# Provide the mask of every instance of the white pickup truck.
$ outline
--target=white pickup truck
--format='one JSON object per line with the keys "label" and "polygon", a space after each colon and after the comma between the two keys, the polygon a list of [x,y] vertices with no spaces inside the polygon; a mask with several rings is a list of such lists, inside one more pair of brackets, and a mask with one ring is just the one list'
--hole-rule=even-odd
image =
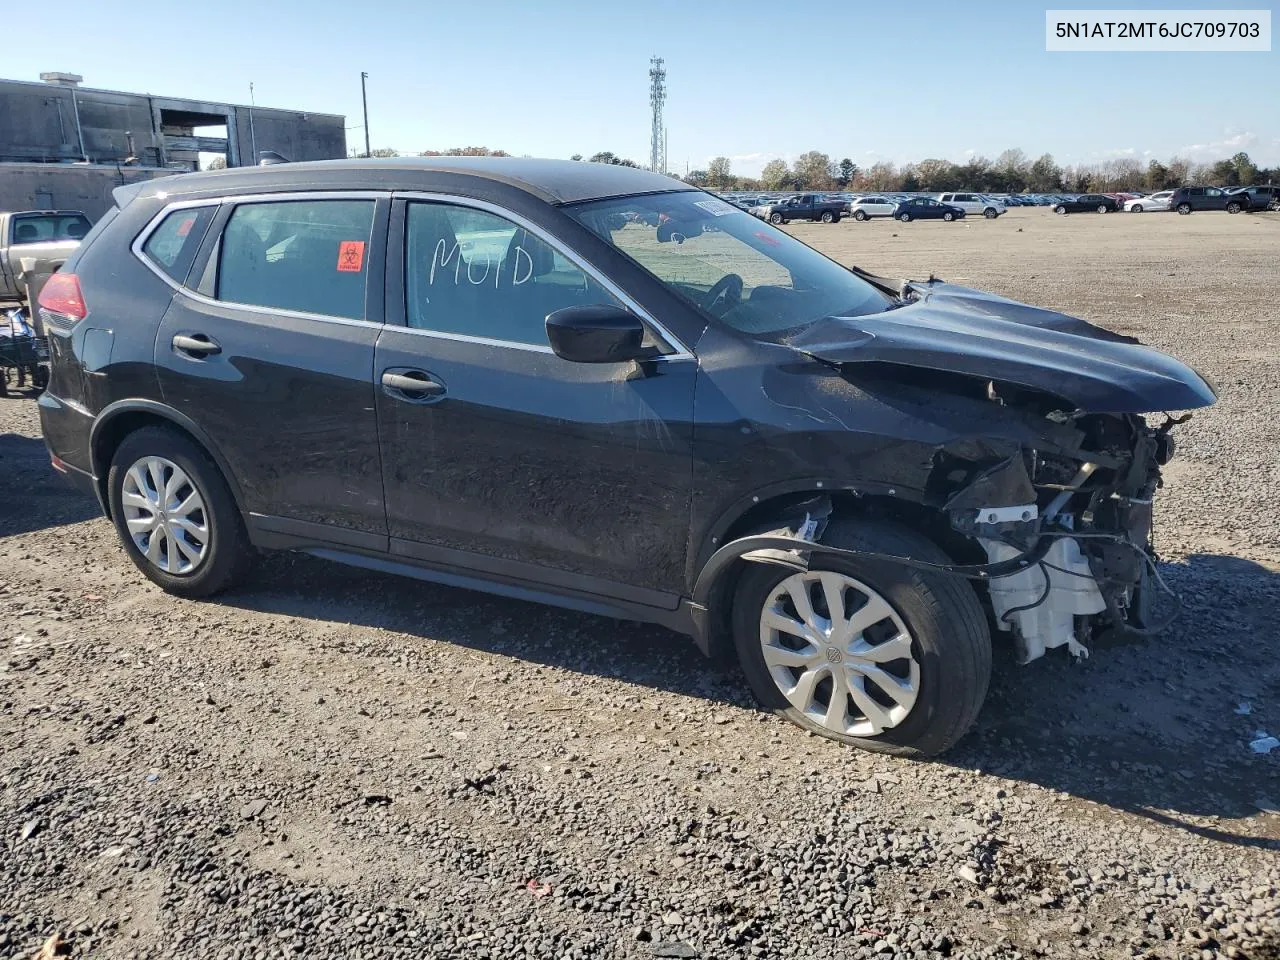
{"label": "white pickup truck", "polygon": [[67,260],[91,228],[87,215],[79,211],[54,211],[0,212],[0,303],[23,302],[26,296],[23,261],[28,261],[32,268],[49,274]]}

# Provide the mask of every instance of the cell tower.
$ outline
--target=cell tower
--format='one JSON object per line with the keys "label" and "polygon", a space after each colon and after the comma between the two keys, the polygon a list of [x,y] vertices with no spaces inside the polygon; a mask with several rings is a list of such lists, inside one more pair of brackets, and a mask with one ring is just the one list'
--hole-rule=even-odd
{"label": "cell tower", "polygon": [[651,145],[650,170],[658,172],[666,173],[666,133],[663,118],[663,109],[666,97],[666,74],[663,58],[655,57],[650,59],[650,100],[652,111]]}

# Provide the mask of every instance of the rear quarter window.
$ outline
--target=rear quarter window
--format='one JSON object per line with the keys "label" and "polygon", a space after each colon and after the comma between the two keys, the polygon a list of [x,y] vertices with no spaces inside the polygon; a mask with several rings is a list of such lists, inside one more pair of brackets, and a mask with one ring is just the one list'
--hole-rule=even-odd
{"label": "rear quarter window", "polygon": [[149,262],[178,283],[184,282],[217,206],[177,209],[169,213],[149,235],[142,248],[143,254]]}

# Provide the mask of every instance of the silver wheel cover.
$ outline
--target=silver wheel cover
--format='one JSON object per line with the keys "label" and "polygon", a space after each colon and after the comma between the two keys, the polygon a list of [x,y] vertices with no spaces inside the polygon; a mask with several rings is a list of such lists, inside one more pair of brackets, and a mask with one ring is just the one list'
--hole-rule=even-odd
{"label": "silver wheel cover", "polygon": [[126,472],[122,483],[121,501],[125,524],[134,545],[150,564],[167,574],[182,575],[193,573],[206,557],[210,540],[209,518],[202,497],[188,476],[173,462],[161,457],[150,456],[137,460]]}
{"label": "silver wheel cover", "polygon": [[831,571],[814,570],[785,577],[770,593],[763,607],[760,622],[760,639],[766,667],[782,695],[809,719],[834,733],[860,737],[875,736],[902,723],[914,708],[920,688],[920,667],[913,650],[913,638],[901,617],[877,591],[852,577]]}

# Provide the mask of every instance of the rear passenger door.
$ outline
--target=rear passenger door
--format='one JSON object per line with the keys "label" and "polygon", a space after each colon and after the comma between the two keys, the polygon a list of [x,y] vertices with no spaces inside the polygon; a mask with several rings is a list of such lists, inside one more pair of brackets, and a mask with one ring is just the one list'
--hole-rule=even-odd
{"label": "rear passenger door", "polygon": [[[385,549],[386,533],[372,371],[375,345],[381,325],[383,288],[381,275],[390,198],[374,193],[317,193],[230,199],[217,208],[208,235],[184,283],[179,286],[159,329],[154,354],[164,401],[196,422],[215,444],[236,477],[254,528],[368,549]],[[164,269],[165,253],[198,227],[192,211],[174,210],[141,239],[145,252]]]}

